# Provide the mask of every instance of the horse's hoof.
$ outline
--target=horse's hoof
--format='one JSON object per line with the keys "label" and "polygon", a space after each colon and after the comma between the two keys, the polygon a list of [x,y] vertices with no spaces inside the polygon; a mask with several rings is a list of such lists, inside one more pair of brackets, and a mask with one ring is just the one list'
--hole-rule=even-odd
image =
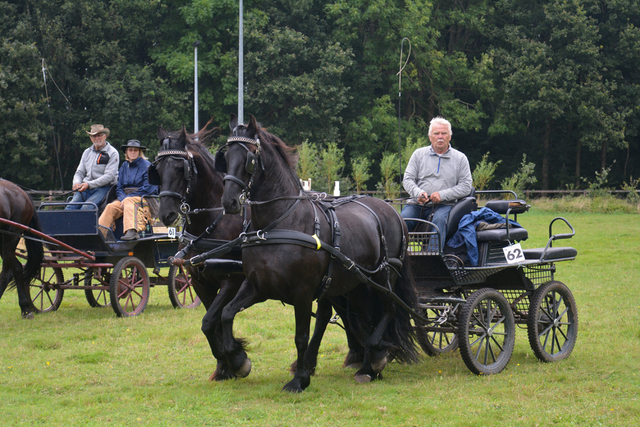
{"label": "horse's hoof", "polygon": [[355,377],[356,382],[361,383],[368,383],[372,381],[372,379],[371,375],[367,374],[356,374]]}
{"label": "horse's hoof", "polygon": [[375,362],[371,365],[374,372],[378,373],[382,371],[386,366],[388,362],[388,358],[386,356],[381,359]]}
{"label": "horse's hoof", "polygon": [[288,384],[284,386],[282,390],[283,392],[296,393],[302,393],[303,390],[301,388],[291,387]]}
{"label": "horse's hoof", "polygon": [[23,319],[25,319],[30,320],[35,318],[33,317],[35,317],[33,312],[23,312],[21,315]]}
{"label": "horse's hoof", "polygon": [[234,373],[238,376],[236,377],[244,378],[248,376],[250,374],[251,370],[251,360],[248,358],[246,358],[243,364],[240,369],[236,372]]}
{"label": "horse's hoof", "polygon": [[211,381],[219,381],[217,382],[224,381],[230,379],[232,379],[236,377],[234,374],[226,370],[222,370],[216,369],[212,374],[209,379]]}

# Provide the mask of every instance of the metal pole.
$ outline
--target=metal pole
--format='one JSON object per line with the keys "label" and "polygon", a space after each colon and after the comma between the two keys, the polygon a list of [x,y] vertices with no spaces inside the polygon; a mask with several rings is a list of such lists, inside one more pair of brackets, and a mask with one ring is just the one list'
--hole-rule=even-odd
{"label": "metal pole", "polygon": [[61,187],[60,186],[61,191],[64,191],[63,177],[62,175],[59,157],[58,146],[56,140],[54,127],[51,110],[50,103],[47,86],[46,78],[46,74],[45,61],[43,57],[42,62],[42,70],[46,97],[52,134],[54,150],[56,157],[59,174]]}
{"label": "metal pole", "polygon": [[243,45],[243,0],[239,0],[239,55],[238,62],[239,66],[238,83],[238,123],[244,123],[243,110]]}
{"label": "metal pole", "polygon": [[404,66],[402,62],[404,41],[407,40],[411,47],[409,39],[405,37],[401,42],[401,47],[399,67],[398,78],[399,76],[398,90],[399,94],[398,103],[398,117],[399,139],[398,149],[399,153],[399,163],[400,181],[401,184],[403,180],[402,161],[401,136],[401,98],[402,94],[401,81],[402,72],[408,61],[411,51],[410,49]]}
{"label": "metal pole", "polygon": [[198,108],[199,110],[198,99],[198,65],[197,48],[200,43],[197,39],[193,44],[194,50],[194,134],[199,131],[199,115]]}

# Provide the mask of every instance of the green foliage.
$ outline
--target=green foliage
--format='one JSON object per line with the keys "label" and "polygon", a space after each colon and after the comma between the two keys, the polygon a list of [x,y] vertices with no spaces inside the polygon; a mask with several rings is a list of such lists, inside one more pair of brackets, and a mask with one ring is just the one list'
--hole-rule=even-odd
{"label": "green foliage", "polygon": [[334,187],[334,181],[339,181],[341,172],[345,165],[343,150],[338,148],[336,143],[332,142],[327,145],[327,147],[320,153],[321,163],[321,168],[322,174],[326,187],[320,185],[320,191],[332,192]]}
{"label": "green foliage", "polygon": [[[360,155],[371,161],[369,187],[384,180],[379,165],[385,152],[394,152],[401,139],[403,166],[416,146],[428,145],[426,125],[434,115],[443,115],[453,123],[455,147],[477,159],[488,151],[501,154],[495,180],[511,175],[513,160],[524,153],[538,165],[542,188],[580,183],[580,170],[599,170],[619,158],[608,177],[615,188],[640,173],[637,156],[640,132],[640,10],[629,0],[599,2],[584,0],[514,2],[510,0],[461,2],[376,0],[299,1],[269,0],[244,4],[244,85],[245,113],[255,115],[265,127],[294,147],[306,141],[320,152],[334,141],[343,151],[348,170]],[[215,125],[226,129],[229,113],[238,111],[238,3],[226,0],[31,0],[0,2],[0,114],[0,155],[4,160],[2,176],[39,189],[58,188],[60,172],[67,188],[83,150],[90,144],[85,131],[91,123],[102,123],[112,130],[111,142],[116,146],[133,137],[149,145],[149,156],[156,154],[156,127],[193,129],[194,41],[198,41],[199,118],[203,123],[213,116]],[[41,59],[45,60],[48,97],[43,86]]]}
{"label": "green foliage", "polygon": [[611,188],[607,187],[608,179],[612,165],[607,168],[603,168],[600,172],[596,171],[595,174],[595,180],[591,182],[586,178],[583,177],[582,179],[588,186],[587,195],[592,198],[601,197],[605,197],[609,196]]}
{"label": "green foliage", "polygon": [[476,166],[472,173],[473,185],[476,190],[485,190],[489,189],[489,184],[494,180],[495,171],[497,167],[501,162],[499,159],[496,163],[488,161],[489,152],[485,153],[482,158],[482,159]]}
{"label": "green foliage", "polygon": [[380,163],[381,174],[382,176],[382,181],[378,183],[377,188],[378,194],[383,198],[392,200],[399,197],[401,190],[401,185],[397,182],[398,158],[397,154],[388,152],[385,152]]}
{"label": "green foliage", "polygon": [[405,170],[413,153],[419,148],[424,147],[430,145],[430,142],[427,136],[419,136],[415,137],[411,136],[406,139],[405,145],[402,152],[402,173],[403,175]]}
{"label": "green foliage", "polygon": [[362,156],[351,160],[353,182],[354,180],[357,194],[361,194],[361,191],[366,191],[366,182],[371,176],[369,170],[371,165],[371,161],[369,158]]}
{"label": "green foliage", "polygon": [[631,177],[629,183],[625,182],[623,183],[622,188],[623,190],[628,191],[627,200],[631,203],[636,204],[640,204],[640,194],[638,194],[638,190],[640,187],[640,178],[633,180],[633,177]]}
{"label": "green foliage", "polygon": [[317,167],[319,159],[319,155],[316,146],[309,143],[306,139],[298,148],[297,152],[298,154],[297,172],[299,177],[304,180],[311,178],[313,181],[317,174]]}
{"label": "green foliage", "polygon": [[501,190],[513,190],[517,195],[522,196],[526,188],[531,184],[537,182],[537,179],[534,175],[535,163],[526,161],[526,154],[523,154],[523,158],[519,170],[510,177],[501,182]]}

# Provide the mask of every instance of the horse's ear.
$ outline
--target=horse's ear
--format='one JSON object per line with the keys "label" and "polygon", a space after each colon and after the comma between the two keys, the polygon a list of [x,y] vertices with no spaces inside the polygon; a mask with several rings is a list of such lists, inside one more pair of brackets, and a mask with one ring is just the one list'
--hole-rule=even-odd
{"label": "horse's ear", "polygon": [[158,125],[158,130],[157,135],[159,140],[162,141],[167,137],[167,133],[163,128],[162,126]]}
{"label": "horse's ear", "polygon": [[187,143],[187,131],[185,126],[183,124],[183,127],[181,128],[179,136],[178,141],[181,145],[181,146],[185,147]]}
{"label": "horse's ear", "polygon": [[260,126],[255,118],[252,114],[249,114],[250,119],[249,122],[248,129],[250,133],[254,135],[258,133],[260,128]]}
{"label": "horse's ear", "polygon": [[232,131],[236,128],[238,124],[238,120],[236,115],[232,113],[230,116],[230,123],[229,121],[230,130]]}

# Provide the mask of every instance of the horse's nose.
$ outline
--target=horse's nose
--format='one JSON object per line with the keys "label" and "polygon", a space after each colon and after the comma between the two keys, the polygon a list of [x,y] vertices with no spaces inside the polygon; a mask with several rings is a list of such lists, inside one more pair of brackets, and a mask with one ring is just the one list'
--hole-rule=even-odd
{"label": "horse's nose", "polygon": [[229,198],[231,199],[224,200],[223,203],[225,214],[237,214],[240,212],[241,208],[241,204],[238,198]]}
{"label": "horse's nose", "polygon": [[173,211],[161,216],[160,218],[165,226],[169,226],[175,222],[178,216],[178,214],[177,213]]}

